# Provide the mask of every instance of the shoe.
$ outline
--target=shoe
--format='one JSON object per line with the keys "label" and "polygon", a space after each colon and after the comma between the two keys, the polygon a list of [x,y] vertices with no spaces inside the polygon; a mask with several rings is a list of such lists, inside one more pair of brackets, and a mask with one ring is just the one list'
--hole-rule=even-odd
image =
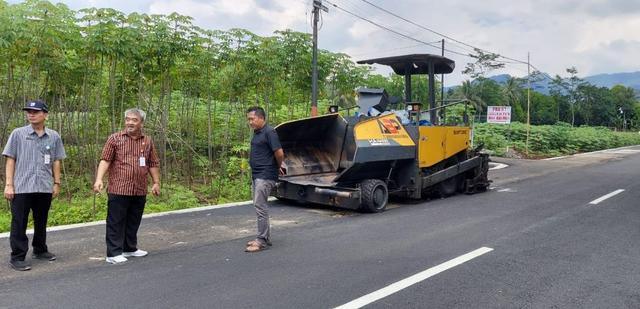
{"label": "shoe", "polygon": [[56,260],[57,256],[49,252],[44,252],[42,253],[34,253],[32,256],[33,259],[39,259],[52,261]]}
{"label": "shoe", "polygon": [[110,257],[106,257],[106,262],[112,264],[119,264],[123,263],[127,261],[127,258],[122,255],[117,255],[119,256]]}
{"label": "shoe", "polygon": [[11,261],[9,262],[11,267],[15,270],[20,271],[27,271],[31,269],[31,267],[29,263],[25,261],[21,261],[17,260],[15,261]]}
{"label": "shoe", "polygon": [[143,257],[147,255],[148,253],[147,251],[141,250],[139,249],[133,252],[123,252],[123,256],[126,257]]}

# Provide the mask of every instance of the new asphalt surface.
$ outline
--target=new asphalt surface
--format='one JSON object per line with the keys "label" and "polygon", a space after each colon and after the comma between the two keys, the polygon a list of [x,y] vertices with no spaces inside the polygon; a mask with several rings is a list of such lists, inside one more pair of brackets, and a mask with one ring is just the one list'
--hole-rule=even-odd
{"label": "new asphalt surface", "polygon": [[[255,215],[250,205],[200,210],[143,219],[139,237],[140,247],[151,252],[146,258],[133,258],[123,265],[109,265],[104,262],[104,225],[100,224],[48,233],[50,250],[59,256],[56,262],[33,261],[33,270],[17,273],[6,266],[0,269],[0,308],[332,308],[345,304],[483,246],[493,250],[369,303],[366,308],[640,308],[640,146],[545,161],[495,159],[510,166],[490,172],[493,186],[485,193],[414,202],[394,201],[383,214],[361,214],[337,209],[272,202],[273,248],[259,253],[249,254],[242,251],[255,230]],[[4,236],[5,249],[0,254],[0,260],[9,261],[8,239]],[[616,190],[625,190],[597,203],[592,202]]]}

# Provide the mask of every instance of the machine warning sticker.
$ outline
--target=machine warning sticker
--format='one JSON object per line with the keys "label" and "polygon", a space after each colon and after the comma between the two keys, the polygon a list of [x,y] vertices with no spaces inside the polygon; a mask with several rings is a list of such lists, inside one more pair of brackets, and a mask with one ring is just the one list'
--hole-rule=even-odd
{"label": "machine warning sticker", "polygon": [[356,124],[354,128],[354,136],[357,141],[362,141],[374,146],[392,145],[407,146],[415,146],[414,142],[405,129],[395,114],[385,114],[385,115],[365,120]]}
{"label": "machine warning sticker", "polygon": [[373,146],[383,146],[390,145],[390,143],[388,139],[370,139],[368,140],[372,147]]}
{"label": "machine warning sticker", "polygon": [[376,120],[378,124],[380,129],[383,134],[397,134],[400,132],[401,126],[397,119],[384,118],[380,118]]}

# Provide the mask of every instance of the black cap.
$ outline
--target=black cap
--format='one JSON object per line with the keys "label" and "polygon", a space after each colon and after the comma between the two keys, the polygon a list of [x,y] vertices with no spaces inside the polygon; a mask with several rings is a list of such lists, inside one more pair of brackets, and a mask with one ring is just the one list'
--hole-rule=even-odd
{"label": "black cap", "polygon": [[27,102],[25,106],[22,110],[32,110],[43,111],[46,113],[48,113],[48,108],[46,104],[43,101],[37,100],[33,101],[31,101]]}

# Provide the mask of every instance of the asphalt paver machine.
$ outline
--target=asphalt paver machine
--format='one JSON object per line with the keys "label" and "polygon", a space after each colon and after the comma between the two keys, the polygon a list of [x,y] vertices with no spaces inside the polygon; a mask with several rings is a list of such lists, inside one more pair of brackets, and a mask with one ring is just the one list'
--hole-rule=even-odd
{"label": "asphalt paver machine", "polygon": [[[362,64],[378,64],[390,66],[395,73],[405,76],[405,101],[401,110],[390,110],[389,97],[384,89],[360,89],[355,116],[344,117],[336,113],[282,123],[276,127],[285,155],[286,174],[279,177],[274,195],[280,199],[308,203],[315,203],[368,212],[379,212],[385,210],[390,194],[418,200],[432,193],[444,197],[460,192],[470,194],[485,191],[490,183],[488,179],[488,155],[470,146],[471,128],[467,125],[438,125],[437,109],[435,102],[434,75],[451,73],[455,66],[454,60],[430,54],[412,54],[407,55],[358,61]],[[422,110],[422,103],[411,101],[411,76],[427,74],[429,78],[429,109]]]}

